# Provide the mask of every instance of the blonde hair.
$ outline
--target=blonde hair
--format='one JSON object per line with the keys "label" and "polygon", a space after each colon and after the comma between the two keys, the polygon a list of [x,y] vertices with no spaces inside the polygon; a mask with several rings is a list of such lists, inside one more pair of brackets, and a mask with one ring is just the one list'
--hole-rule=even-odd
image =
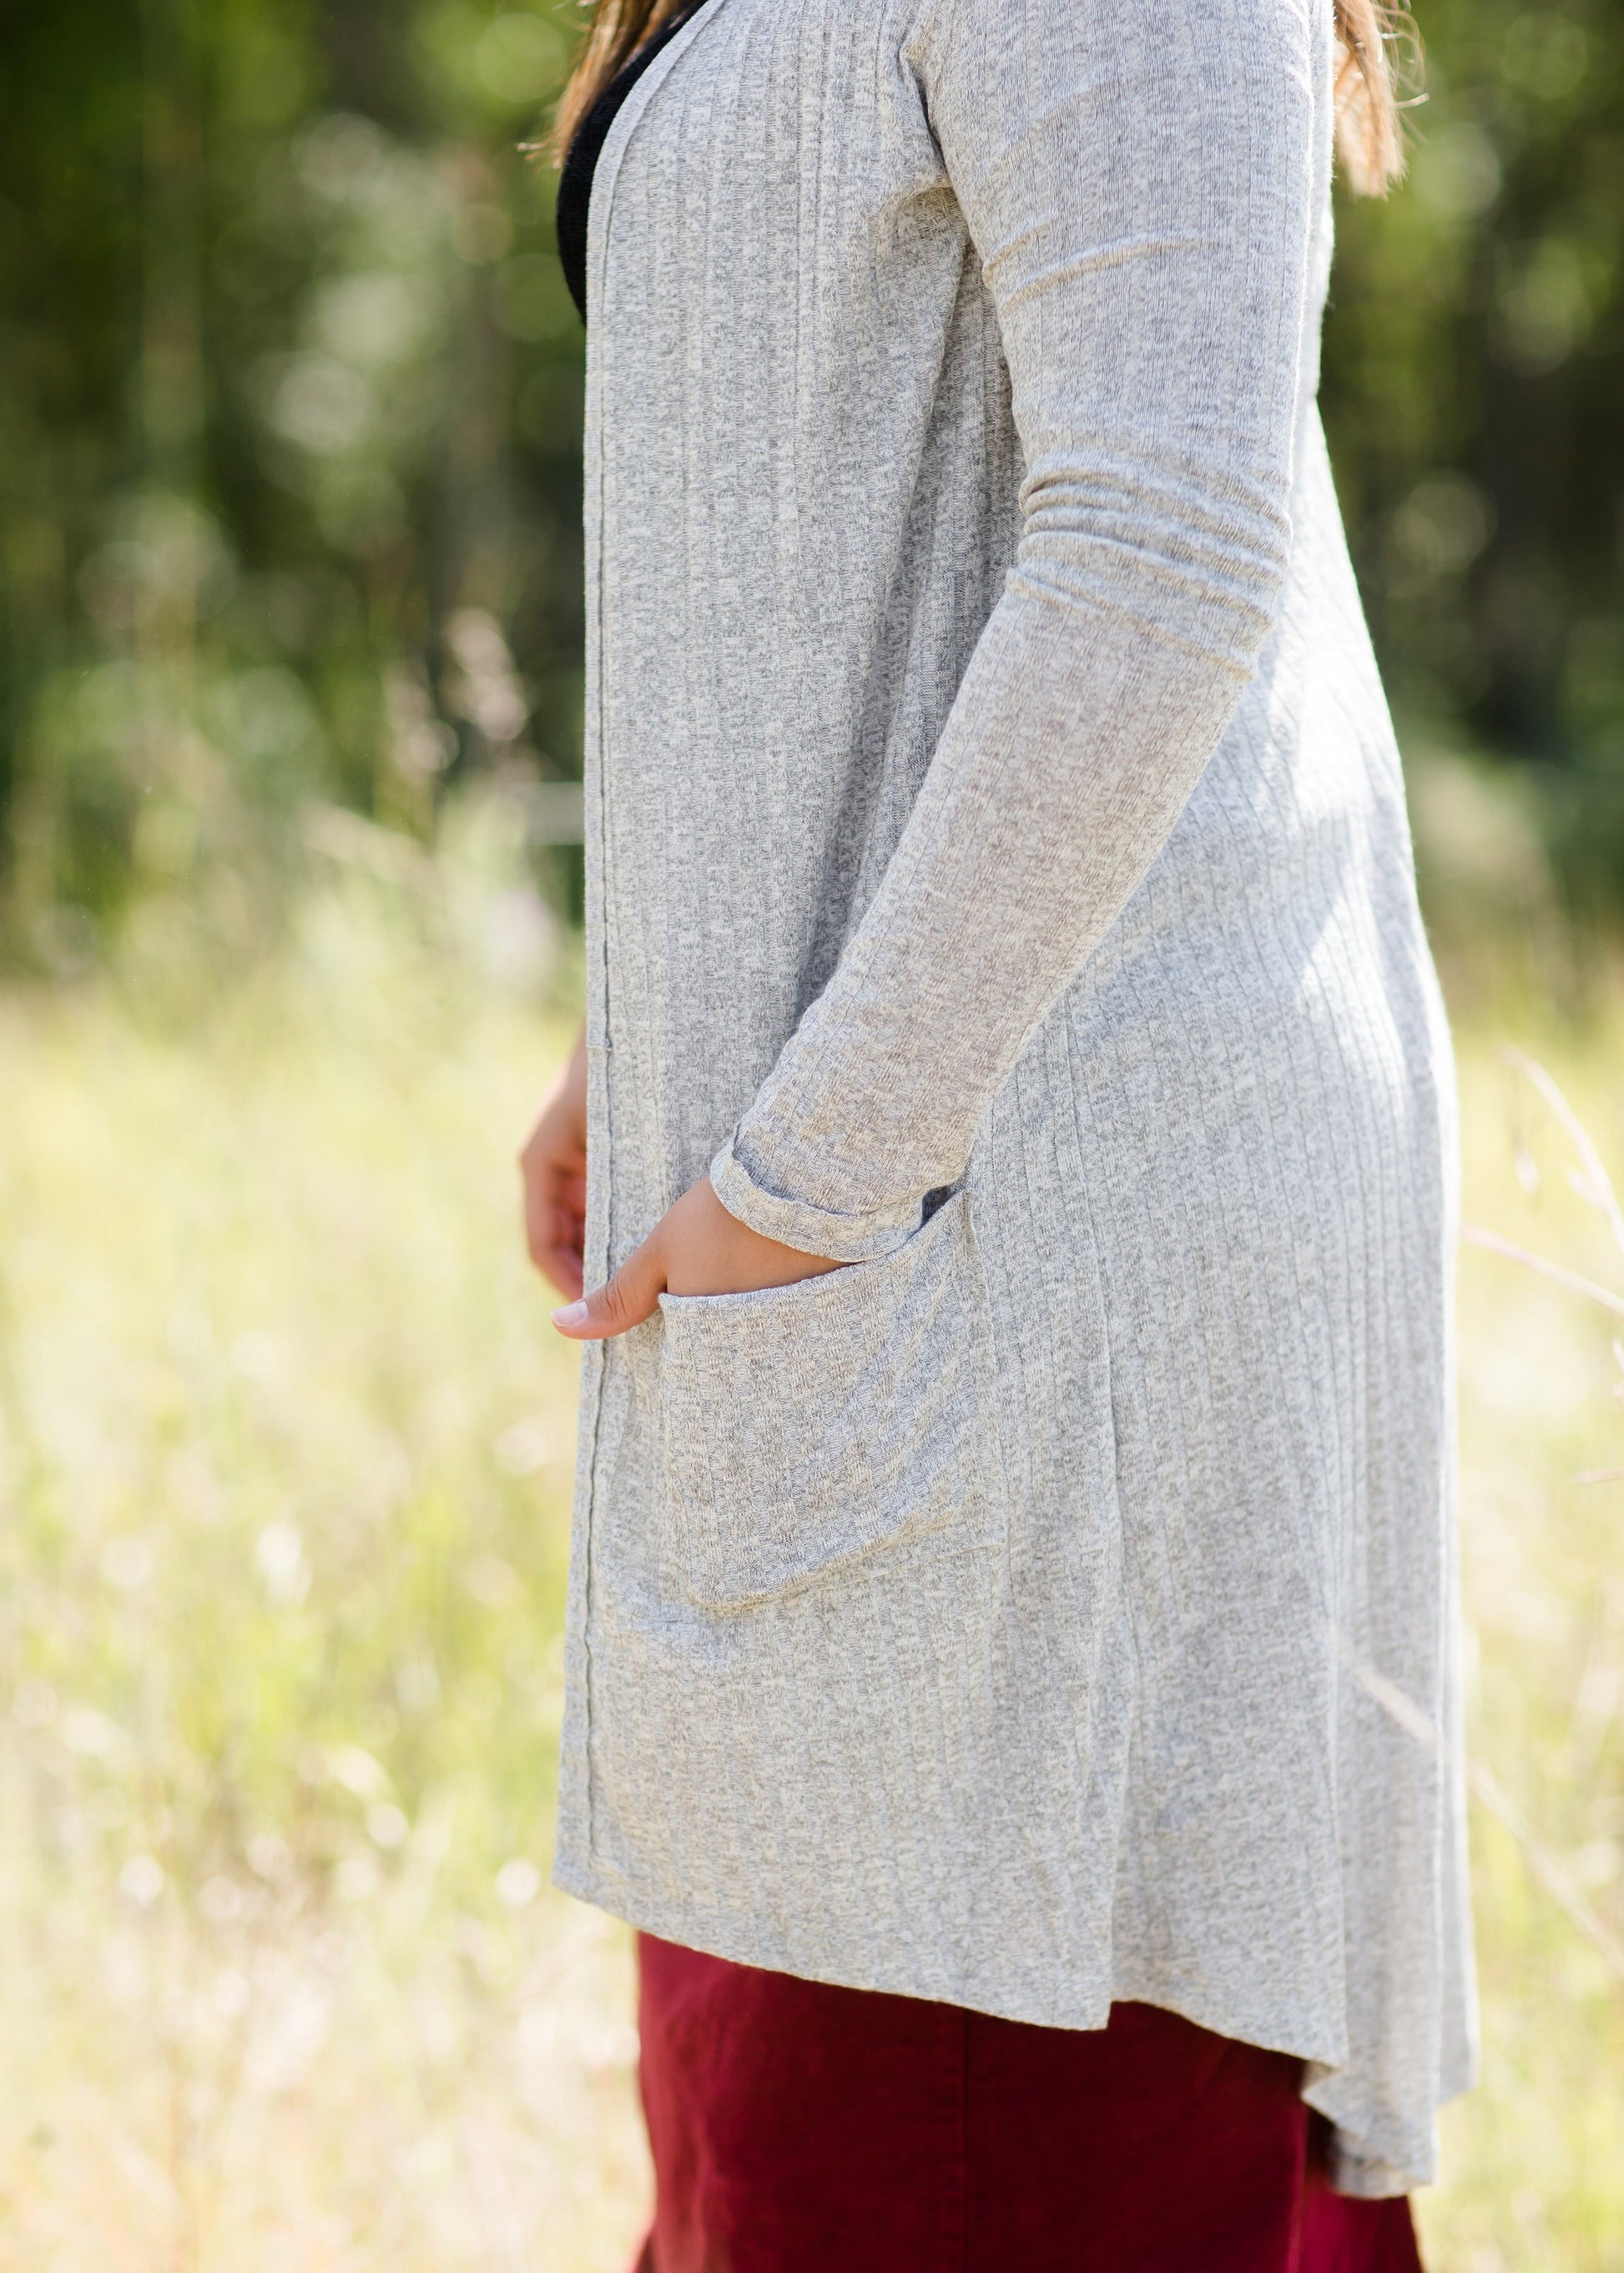
{"label": "blonde hair", "polygon": [[1337,54],[1335,79],[1336,153],[1349,185],[1357,195],[1382,196],[1402,175],[1405,155],[1396,84],[1396,62],[1402,38],[1414,56],[1419,52],[1412,19],[1400,17],[1381,0],[1332,0]]}
{"label": "blonde hair", "polygon": [[552,129],[545,145],[557,164],[562,162],[579,124],[602,93],[632,56],[685,4],[685,0],[593,0],[591,17],[584,43],[562,94]]}
{"label": "blonde hair", "polygon": [[[1402,174],[1404,156],[1394,60],[1399,42],[1399,14],[1383,0],[1333,0],[1335,41],[1336,151],[1349,185],[1360,195],[1382,195]],[[564,90],[546,147],[560,163],[582,119],[626,62],[685,4],[685,0],[595,0],[586,41]],[[1414,34],[1407,16],[1402,19],[1413,46]]]}

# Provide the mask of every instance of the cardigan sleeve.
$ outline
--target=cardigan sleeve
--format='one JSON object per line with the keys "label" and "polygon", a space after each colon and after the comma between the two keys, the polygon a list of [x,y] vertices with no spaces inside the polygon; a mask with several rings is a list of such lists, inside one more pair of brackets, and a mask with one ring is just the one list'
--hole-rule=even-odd
{"label": "cardigan sleeve", "polygon": [[1314,205],[1317,117],[1312,0],[936,0],[905,49],[996,312],[1025,467],[1015,561],[969,664],[898,848],[823,993],[809,1008],[710,1174],[724,1204],[765,1235],[846,1262],[894,1248],[918,1224],[922,1195],[962,1177],[978,1125],[1034,1029],[1086,961],[1162,848],[1235,709],[1274,619],[1287,562]]}

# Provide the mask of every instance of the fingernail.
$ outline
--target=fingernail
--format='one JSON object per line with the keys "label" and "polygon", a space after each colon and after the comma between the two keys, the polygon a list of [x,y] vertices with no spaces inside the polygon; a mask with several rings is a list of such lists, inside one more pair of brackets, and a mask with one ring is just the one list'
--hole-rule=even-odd
{"label": "fingernail", "polygon": [[589,1304],[583,1300],[579,1300],[553,1310],[551,1315],[553,1323],[561,1330],[569,1331],[586,1324],[590,1317]]}

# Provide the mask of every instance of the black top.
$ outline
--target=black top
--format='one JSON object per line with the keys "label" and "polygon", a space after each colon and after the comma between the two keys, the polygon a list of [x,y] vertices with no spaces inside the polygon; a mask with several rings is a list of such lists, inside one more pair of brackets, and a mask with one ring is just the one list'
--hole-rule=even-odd
{"label": "black top", "polygon": [[587,310],[587,251],[590,193],[596,166],[616,114],[645,68],[695,11],[703,0],[690,0],[631,56],[601,94],[576,128],[561,169],[556,203],[555,224],[559,252],[566,280],[584,322]]}

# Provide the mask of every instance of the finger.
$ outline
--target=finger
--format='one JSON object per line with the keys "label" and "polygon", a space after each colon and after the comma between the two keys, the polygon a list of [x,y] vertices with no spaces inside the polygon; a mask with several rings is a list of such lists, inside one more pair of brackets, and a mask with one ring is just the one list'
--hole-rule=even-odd
{"label": "finger", "polygon": [[527,1245],[532,1264],[569,1300],[579,1299],[583,1290],[583,1221],[573,1210],[555,1204],[527,1213]]}
{"label": "finger", "polygon": [[[575,1189],[576,1180],[527,1178],[522,1187],[526,1247],[532,1264],[573,1297],[580,1294],[582,1284],[581,1263],[585,1203],[584,1189]],[[559,1255],[574,1256],[573,1265],[561,1279],[553,1259]]]}
{"label": "finger", "polygon": [[535,1258],[537,1266],[560,1293],[572,1302],[579,1299],[584,1285],[580,1249],[568,1246],[556,1246],[545,1250]]}
{"label": "finger", "polygon": [[653,1315],[665,1282],[658,1251],[651,1241],[645,1241],[603,1287],[552,1313],[553,1324],[568,1338],[583,1340],[608,1339],[626,1332]]}
{"label": "finger", "polygon": [[553,1232],[544,1268],[556,1287],[571,1301],[581,1298],[583,1287],[583,1268],[584,1222],[583,1215],[569,1206],[555,1204],[553,1213]]}
{"label": "finger", "polygon": [[523,1197],[526,1244],[530,1261],[539,1270],[548,1269],[547,1258],[555,1249],[569,1244],[570,1212],[558,1206],[547,1191],[527,1185]]}

